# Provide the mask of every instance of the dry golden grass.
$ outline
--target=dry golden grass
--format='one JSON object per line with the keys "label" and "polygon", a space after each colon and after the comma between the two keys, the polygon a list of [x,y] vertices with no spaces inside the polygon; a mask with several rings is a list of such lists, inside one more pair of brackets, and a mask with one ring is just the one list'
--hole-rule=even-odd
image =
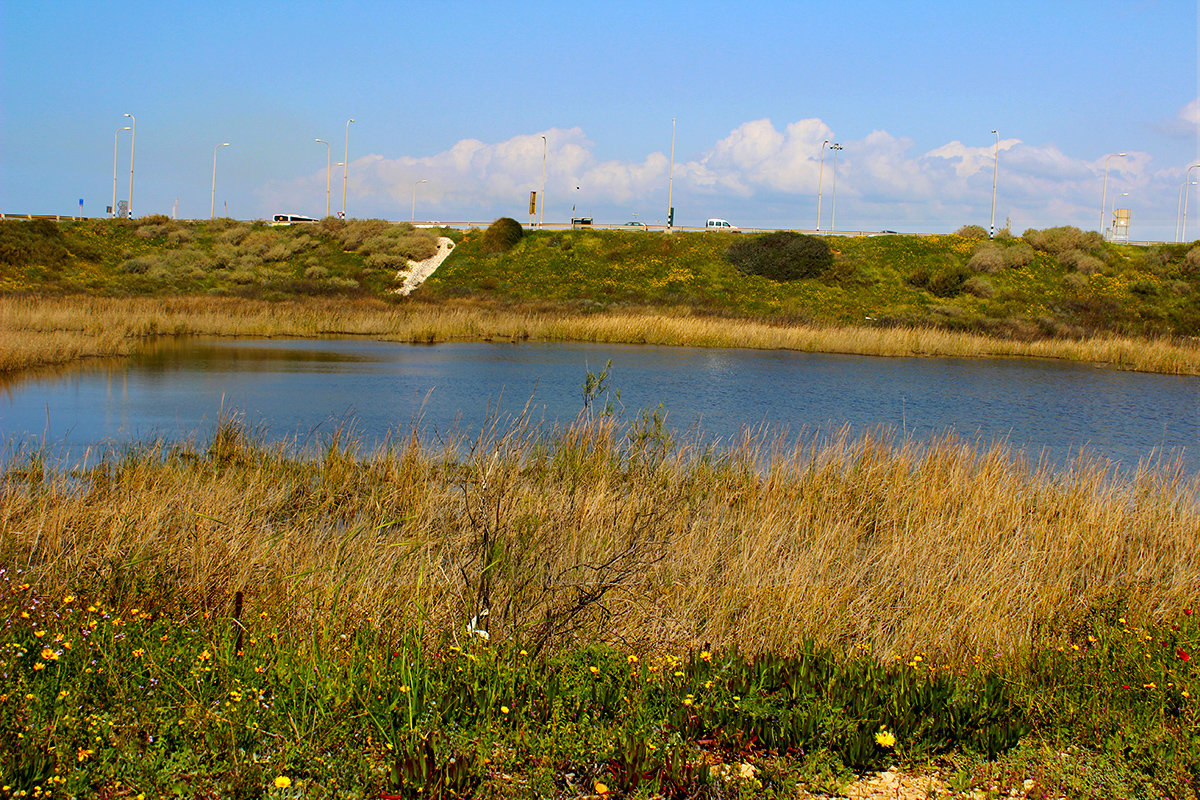
{"label": "dry golden grass", "polygon": [[1077,341],[1065,340],[1014,341],[928,329],[894,328],[832,328],[775,325],[752,321],[697,316],[688,311],[652,310],[575,315],[556,311],[510,310],[470,305],[393,305],[371,300],[316,299],[300,303],[200,297],[134,298],[0,296],[0,373],[97,356],[126,354],[148,337],[179,335],[245,336],[250,337],[353,335],[398,341],[422,342],[500,339],[582,341],[776,349],[888,356],[1018,357],[1055,358],[1165,374],[1200,374],[1200,343],[1108,337]]}
{"label": "dry golden grass", "polygon": [[[248,441],[235,424],[224,425],[211,444],[103,455],[102,463],[68,476],[45,470],[36,458],[16,460],[0,477],[0,563],[24,569],[24,579],[47,592],[101,591],[114,603],[181,604],[224,612],[233,593],[242,590],[255,609],[343,626],[367,616],[393,626],[424,620],[428,630],[463,635],[465,622],[482,606],[489,607],[492,636],[607,639],[640,649],[717,644],[785,651],[806,637],[847,645],[868,643],[880,654],[924,652],[961,660],[989,650],[1016,656],[1034,637],[1051,634],[1116,603],[1133,618],[1176,610],[1200,600],[1200,486],[1169,465],[1146,467],[1125,478],[1086,458],[1062,472],[1024,461],[1001,445],[983,446],[947,438],[924,445],[873,435],[790,443],[759,436],[717,453],[649,438],[635,447],[610,423],[601,419],[553,436],[517,425],[440,446],[422,445],[414,436],[367,455],[336,443],[306,456]],[[600,589],[599,601],[579,608],[581,600]]]}

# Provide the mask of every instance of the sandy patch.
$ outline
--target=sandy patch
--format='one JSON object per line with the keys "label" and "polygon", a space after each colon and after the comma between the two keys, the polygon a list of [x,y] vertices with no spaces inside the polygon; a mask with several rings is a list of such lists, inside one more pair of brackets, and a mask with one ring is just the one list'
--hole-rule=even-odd
{"label": "sandy patch", "polygon": [[447,237],[439,237],[437,253],[430,258],[420,262],[408,261],[408,268],[397,273],[396,280],[403,280],[402,286],[392,291],[405,297],[418,287],[431,275],[450,253],[455,246],[453,241]]}

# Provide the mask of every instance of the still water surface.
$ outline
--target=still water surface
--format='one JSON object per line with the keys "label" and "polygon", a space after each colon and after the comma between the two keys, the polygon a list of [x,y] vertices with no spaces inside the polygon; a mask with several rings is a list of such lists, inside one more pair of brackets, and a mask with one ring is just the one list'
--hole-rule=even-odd
{"label": "still water surface", "polygon": [[187,340],[157,347],[134,358],[10,385],[0,395],[0,433],[8,443],[42,441],[68,453],[151,438],[179,439],[209,434],[222,409],[238,413],[272,438],[311,443],[344,426],[367,446],[418,424],[426,434],[478,430],[491,409],[514,415],[529,401],[535,418],[565,423],[582,408],[582,385],[587,371],[599,372],[611,359],[610,397],[626,418],[662,404],[673,429],[698,427],[708,439],[731,439],[744,429],[766,423],[796,434],[846,425],[858,430],[890,425],[900,433],[924,439],[951,430],[969,439],[1001,439],[1033,456],[1043,454],[1060,463],[1084,448],[1129,467],[1160,453],[1182,458],[1189,473],[1200,474],[1200,379],[1124,372],[1039,360],[885,358],[770,351],[556,343],[414,345],[356,340]]}

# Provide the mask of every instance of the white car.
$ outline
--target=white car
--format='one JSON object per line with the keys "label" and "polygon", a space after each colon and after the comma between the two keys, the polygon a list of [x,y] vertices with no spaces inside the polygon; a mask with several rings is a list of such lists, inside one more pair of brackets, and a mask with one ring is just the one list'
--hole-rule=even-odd
{"label": "white car", "polygon": [[706,221],[705,230],[708,231],[735,231],[739,229],[735,226],[731,225],[727,220],[718,218],[711,218]]}

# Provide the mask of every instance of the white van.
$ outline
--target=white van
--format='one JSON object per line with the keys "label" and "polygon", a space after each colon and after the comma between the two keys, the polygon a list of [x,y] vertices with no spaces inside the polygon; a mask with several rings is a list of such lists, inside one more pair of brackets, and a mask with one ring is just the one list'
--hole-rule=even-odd
{"label": "white van", "polygon": [[705,230],[710,231],[734,231],[738,230],[735,225],[734,227],[726,220],[718,218],[711,218],[706,221]]}

